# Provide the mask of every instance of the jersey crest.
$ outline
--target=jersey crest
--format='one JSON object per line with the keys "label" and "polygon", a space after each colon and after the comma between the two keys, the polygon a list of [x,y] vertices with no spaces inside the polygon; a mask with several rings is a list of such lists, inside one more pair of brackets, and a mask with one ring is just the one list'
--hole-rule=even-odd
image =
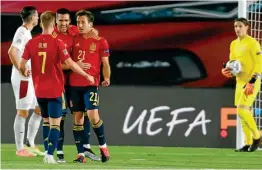
{"label": "jersey crest", "polygon": [[94,53],[94,52],[96,49],[96,44],[92,42],[89,47],[89,49],[90,53]]}

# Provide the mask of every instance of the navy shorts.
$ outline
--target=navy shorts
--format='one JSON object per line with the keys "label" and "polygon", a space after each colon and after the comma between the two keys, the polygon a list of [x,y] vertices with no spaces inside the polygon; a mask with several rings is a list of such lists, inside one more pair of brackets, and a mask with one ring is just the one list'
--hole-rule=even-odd
{"label": "navy shorts", "polygon": [[42,117],[45,118],[60,118],[62,115],[62,97],[57,97],[59,98],[37,98],[38,104],[40,108]]}
{"label": "navy shorts", "polygon": [[78,112],[80,111],[84,112],[87,110],[91,110],[98,109],[99,107],[99,100],[98,87],[94,86],[80,87],[72,87],[71,85],[70,90],[70,105],[69,105],[72,112]]}
{"label": "navy shorts", "polygon": [[69,90],[70,86],[66,85],[64,86],[65,92],[63,92],[62,97],[62,110],[63,108],[62,112],[64,116],[68,113],[68,110],[69,106],[68,108],[69,100],[70,96],[69,98],[70,91]]}

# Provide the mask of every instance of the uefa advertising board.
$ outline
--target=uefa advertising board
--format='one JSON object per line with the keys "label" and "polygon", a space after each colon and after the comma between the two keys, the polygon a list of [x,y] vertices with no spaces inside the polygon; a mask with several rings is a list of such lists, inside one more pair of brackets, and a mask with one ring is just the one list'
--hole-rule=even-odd
{"label": "uefa advertising board", "polygon": [[[153,146],[201,147],[226,148],[234,148],[236,141],[236,132],[235,124],[236,114],[233,105],[234,89],[192,89],[173,87],[119,87],[113,86],[108,88],[102,88],[100,92],[100,113],[105,125],[105,131],[108,145],[130,145]],[[13,127],[12,129],[15,113],[15,104],[12,89],[10,84],[6,83],[2,85],[2,113],[1,118],[2,134],[2,143],[14,143]],[[72,115],[68,114],[66,120],[66,125],[65,129],[66,133],[65,140],[65,144],[74,144],[72,132]],[[96,145],[97,143],[96,138],[92,133],[91,144]],[[37,143],[41,143],[41,129],[37,137]]]}

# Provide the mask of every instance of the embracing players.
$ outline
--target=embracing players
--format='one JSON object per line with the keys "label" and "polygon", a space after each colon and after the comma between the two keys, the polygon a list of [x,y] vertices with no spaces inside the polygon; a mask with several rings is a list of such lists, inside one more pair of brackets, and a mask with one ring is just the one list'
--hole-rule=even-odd
{"label": "embracing players", "polygon": [[[261,137],[255,121],[252,115],[251,108],[254,101],[260,89],[261,82],[262,64],[262,55],[261,48],[259,42],[247,34],[248,29],[249,25],[248,21],[244,18],[235,19],[234,26],[237,37],[237,39],[233,41],[230,46],[230,60],[238,60],[242,63],[243,71],[236,76],[236,81],[237,81],[235,93],[235,105],[237,109],[238,116],[240,117],[241,123],[245,136],[245,146],[235,151],[244,152],[253,151],[257,150],[261,141]],[[227,77],[232,77],[231,71],[227,68],[222,68],[222,74]]]}
{"label": "embracing players", "polygon": [[20,73],[26,77],[30,77],[30,72],[26,66],[26,64],[31,58],[32,68],[32,76],[35,92],[41,111],[42,116],[44,120],[43,133],[44,143],[45,149],[47,153],[45,156],[44,161],[46,163],[57,163],[54,159],[53,155],[54,151],[57,147],[58,140],[60,135],[60,122],[62,115],[62,94],[64,90],[64,78],[61,66],[62,62],[69,66],[71,69],[79,74],[92,85],[94,82],[94,78],[88,74],[83,71],[75,62],[73,62],[68,53],[65,45],[62,40],[61,40],[51,35],[54,29],[54,25],[55,17],[53,13],[49,11],[43,12],[40,17],[41,25],[43,30],[42,34],[30,40],[27,44],[20,63]]}
{"label": "embracing players", "polygon": [[[52,35],[57,38],[61,39],[65,44],[68,52],[71,54],[72,50],[73,38],[73,36],[79,33],[78,29],[75,25],[70,25],[71,21],[70,17],[70,13],[69,9],[61,8],[56,11],[56,26]],[[64,73],[65,83],[65,92],[64,92],[62,97],[63,101],[63,115],[61,120],[60,131],[60,135],[58,144],[57,149],[57,154],[58,160],[56,160],[60,163],[65,163],[64,156],[63,148],[64,138],[64,122],[66,117],[67,111],[67,106],[69,102],[69,84],[68,79],[69,75],[71,72],[70,68],[66,64],[62,63],[62,68]],[[90,124],[88,120],[88,118],[86,118],[84,124],[85,125],[84,130],[84,140],[85,156],[91,159],[96,161],[100,160],[100,158],[96,156],[92,150],[91,151],[90,140]],[[77,64],[83,69],[87,69],[91,68],[89,63],[84,63],[80,61],[77,61]],[[93,32],[97,34],[96,30],[92,29]]]}
{"label": "embracing players", "polygon": [[84,127],[83,128],[84,118],[84,113],[86,109],[89,120],[98,139],[101,155],[101,161],[104,162],[108,161],[110,156],[107,147],[105,139],[104,130],[104,126],[103,122],[100,118],[98,110],[99,106],[99,95],[98,93],[100,81],[100,68],[102,63],[102,69],[104,80],[102,83],[103,86],[110,86],[110,74],[111,74],[109,62],[109,49],[107,41],[103,38],[96,35],[91,31],[93,26],[94,18],[93,14],[88,11],[82,10],[76,13],[77,20],[77,24],[80,34],[75,36],[73,40],[72,59],[77,62],[78,61],[85,63],[90,63],[90,69],[84,69],[86,73],[90,74],[94,77],[95,83],[93,84],[86,80],[82,77],[74,73],[70,74],[69,78],[70,90],[70,107],[73,112],[74,116],[74,123],[73,132],[78,152],[77,159],[73,162],[85,162],[83,142]]}

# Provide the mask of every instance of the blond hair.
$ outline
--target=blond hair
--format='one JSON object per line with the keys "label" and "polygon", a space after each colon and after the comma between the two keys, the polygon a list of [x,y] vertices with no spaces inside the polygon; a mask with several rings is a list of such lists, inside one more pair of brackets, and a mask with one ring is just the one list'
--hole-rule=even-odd
{"label": "blond hair", "polygon": [[55,21],[55,17],[54,13],[53,13],[50,11],[46,11],[42,13],[40,17],[40,19],[41,23],[44,28],[49,28],[47,27],[53,26],[53,25]]}

